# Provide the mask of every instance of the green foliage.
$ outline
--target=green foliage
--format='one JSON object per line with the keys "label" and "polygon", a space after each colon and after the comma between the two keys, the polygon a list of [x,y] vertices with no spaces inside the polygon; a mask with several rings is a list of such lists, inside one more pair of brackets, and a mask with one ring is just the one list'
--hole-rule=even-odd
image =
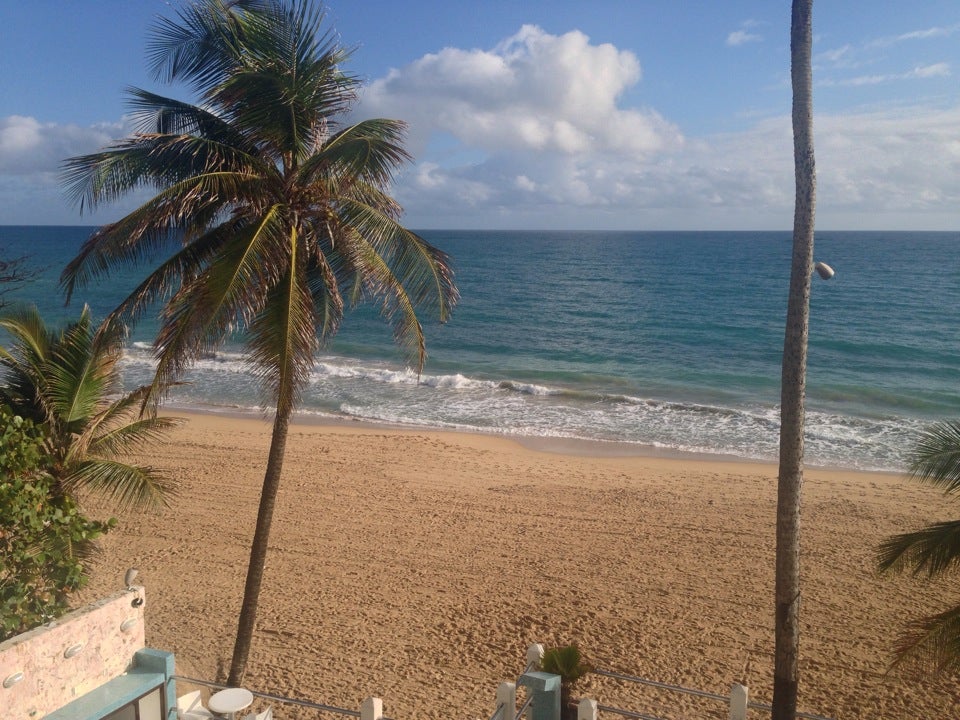
{"label": "green foliage", "polygon": [[53,494],[76,497],[77,492],[90,488],[114,500],[120,508],[130,505],[155,506],[165,502],[165,495],[174,489],[168,477],[156,469],[122,462],[120,457],[157,438],[164,430],[177,423],[176,419],[139,415],[144,388],[123,394],[119,362],[123,353],[124,327],[114,324],[94,325],[88,308],[83,308],[78,319],[57,330],[48,330],[36,307],[14,306],[0,313],[0,326],[12,339],[7,347],[0,347],[0,368],[4,373],[0,393],[0,402],[9,406],[15,413],[42,426],[47,440],[44,467],[54,481]]}
{"label": "green foliage", "polygon": [[[960,561],[960,521],[945,521],[888,538],[878,548],[877,561],[880,571],[900,572],[909,569],[915,575],[937,577],[956,569]],[[960,604],[938,614],[913,620],[904,629],[894,647],[894,666],[909,662],[921,668],[945,673],[960,671]],[[913,451],[911,461],[911,475],[917,479],[943,489],[946,495],[960,493],[960,421],[937,423],[923,433]]]}
{"label": "green foliage", "polygon": [[44,439],[34,426],[32,422],[21,417],[13,415],[9,408],[2,407],[0,411],[0,423],[3,427],[0,431],[0,478],[16,477],[36,473],[45,458]]}
{"label": "green foliage", "polygon": [[592,667],[583,657],[576,643],[568,645],[545,649],[540,665],[542,671],[561,676],[561,693],[565,698],[569,698],[569,694],[583,677],[592,671]]}
{"label": "green foliage", "polygon": [[0,641],[48,621],[67,611],[68,594],[83,586],[86,580],[83,563],[92,541],[112,526],[114,521],[104,522],[92,521],[83,516],[72,498],[54,494],[54,479],[43,470],[49,461],[44,435],[34,423],[12,413],[8,408],[0,408],[0,549]]}

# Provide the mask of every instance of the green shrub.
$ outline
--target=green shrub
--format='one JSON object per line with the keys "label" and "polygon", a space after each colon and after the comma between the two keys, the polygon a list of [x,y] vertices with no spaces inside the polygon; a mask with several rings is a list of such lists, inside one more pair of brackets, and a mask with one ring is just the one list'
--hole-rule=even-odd
{"label": "green shrub", "polygon": [[549,648],[544,651],[540,665],[541,671],[560,676],[561,680],[561,692],[564,702],[569,700],[571,692],[582,678],[592,670],[591,665],[585,661],[576,643],[564,646]]}
{"label": "green shrub", "polygon": [[0,641],[30,629],[59,616],[68,609],[68,595],[83,586],[86,580],[83,561],[92,548],[92,541],[112,526],[115,521],[101,522],[89,520],[81,514],[74,498],[53,496],[53,479],[43,471],[49,461],[42,432],[30,421],[15,415],[6,408],[0,408]]}

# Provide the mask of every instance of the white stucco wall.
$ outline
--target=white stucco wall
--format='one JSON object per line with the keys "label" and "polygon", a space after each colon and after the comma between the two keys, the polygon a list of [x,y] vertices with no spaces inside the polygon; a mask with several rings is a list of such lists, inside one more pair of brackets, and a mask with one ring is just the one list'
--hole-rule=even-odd
{"label": "white stucco wall", "polygon": [[[0,706],[4,720],[37,720],[125,672],[133,659],[134,653],[144,647],[144,588],[137,586],[72,612],[55,621],[0,643]],[[18,673],[23,673],[23,679],[6,689],[1,684]],[[78,645],[83,645],[78,653],[67,659],[64,652]]]}

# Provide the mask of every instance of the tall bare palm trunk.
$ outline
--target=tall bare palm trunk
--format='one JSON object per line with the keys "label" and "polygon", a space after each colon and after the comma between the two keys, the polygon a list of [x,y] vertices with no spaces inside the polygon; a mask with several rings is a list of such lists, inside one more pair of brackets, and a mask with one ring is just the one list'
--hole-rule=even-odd
{"label": "tall bare palm trunk", "polygon": [[782,366],[780,453],[779,467],[776,542],[775,631],[775,662],[772,719],[777,720],[793,720],[796,712],[798,689],[800,584],[800,510],[803,475],[804,428],[804,405],[809,317],[810,285],[813,256],[815,202],[815,169],[812,127],[812,82],[811,59],[812,27],[812,0],[794,0],[792,7],[791,38],[791,71],[793,90],[793,125],[796,192],[791,273]]}
{"label": "tall bare palm trunk", "polygon": [[251,548],[243,600],[238,622],[238,628],[228,682],[229,686],[240,686],[243,680],[257,616],[258,602],[264,571],[273,512],[280,482],[290,417],[292,409],[289,405],[276,413],[267,465],[261,493],[257,522]]}

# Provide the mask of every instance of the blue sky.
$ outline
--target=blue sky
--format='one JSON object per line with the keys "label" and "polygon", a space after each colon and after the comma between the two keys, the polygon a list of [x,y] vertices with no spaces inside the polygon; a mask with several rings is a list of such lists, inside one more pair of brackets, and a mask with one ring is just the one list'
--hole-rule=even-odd
{"label": "blue sky", "polygon": [[[329,0],[327,17],[345,45],[357,49],[347,69],[367,81],[355,115],[396,117],[409,122],[408,145],[416,160],[397,177],[393,192],[406,209],[405,223],[414,228],[648,229],[790,229],[793,205],[789,70],[790,3],[765,0],[676,2],[671,0],[432,0],[420,2]],[[898,2],[846,0],[814,3],[814,97],[818,183],[818,228],[960,230],[960,5],[955,1]],[[63,158],[91,152],[131,132],[125,119],[124,88],[132,85],[186,98],[183,88],[159,86],[146,74],[143,47],[155,16],[173,14],[179,0],[0,0],[4,39],[0,51],[0,224],[90,224],[114,219],[132,208],[138,197],[81,217],[62,197],[56,173]]]}

